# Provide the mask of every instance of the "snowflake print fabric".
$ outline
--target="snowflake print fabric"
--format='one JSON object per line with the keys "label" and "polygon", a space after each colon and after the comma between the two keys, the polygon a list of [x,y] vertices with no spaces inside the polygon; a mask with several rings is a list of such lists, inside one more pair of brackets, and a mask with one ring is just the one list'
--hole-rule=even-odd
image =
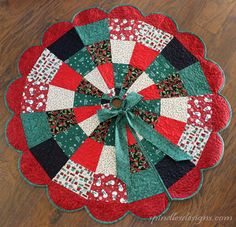
{"label": "snowflake print fabric", "polygon": [[148,218],[160,215],[167,210],[171,201],[188,198],[201,189],[201,170],[215,166],[222,157],[223,144],[218,132],[227,125],[230,117],[230,108],[226,100],[218,93],[223,83],[223,73],[218,66],[205,58],[203,44],[195,35],[179,32],[174,22],[164,14],[153,14],[146,16],[132,6],[119,6],[107,13],[101,9],[93,8],[78,13],[71,22],[61,22],[51,26],[45,33],[41,45],[27,49],[19,60],[19,70],[22,76],[10,85],[6,97],[7,102],[14,115],[7,127],[7,135],[9,142],[18,150],[23,152],[20,164],[21,171],[27,180],[38,185],[46,185],[50,199],[57,207],[67,210],[74,210],[84,207],[96,221],[110,223],[119,220],[130,212],[140,218]]}

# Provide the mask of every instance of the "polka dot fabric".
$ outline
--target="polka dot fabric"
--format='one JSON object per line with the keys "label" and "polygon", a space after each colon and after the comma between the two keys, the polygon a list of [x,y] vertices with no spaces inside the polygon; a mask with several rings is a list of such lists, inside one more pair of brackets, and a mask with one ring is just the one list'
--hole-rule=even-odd
{"label": "polka dot fabric", "polygon": [[[87,210],[96,221],[110,223],[119,220],[129,212],[142,219],[160,215],[165,212],[172,200],[185,199],[198,192],[201,187],[201,169],[215,166],[222,157],[223,144],[218,131],[227,126],[230,116],[230,108],[227,102],[218,92],[223,83],[223,73],[220,68],[204,57],[204,44],[195,36],[188,33],[180,33],[171,19],[161,14],[152,14],[146,17],[138,10],[130,6],[119,6],[107,13],[95,7],[78,13],[71,22],[61,22],[52,26],[46,31],[41,45],[30,48],[24,52],[19,62],[19,69],[22,76],[11,84],[6,95],[7,104],[15,114],[7,126],[7,136],[10,144],[23,152],[20,164],[21,171],[27,180],[38,185],[46,185],[52,202],[58,207],[68,210],[75,210],[86,206]],[[122,112],[132,96],[140,97],[139,101],[132,104],[128,114],[136,119],[131,123],[118,114],[102,122],[100,113],[118,113]],[[178,153],[189,159],[179,161],[167,152],[171,147],[173,155]],[[154,142],[141,131],[149,130],[154,135],[159,135]],[[118,99],[121,104],[118,108],[113,105],[113,99]],[[143,130],[138,131],[137,121],[144,125]]]}

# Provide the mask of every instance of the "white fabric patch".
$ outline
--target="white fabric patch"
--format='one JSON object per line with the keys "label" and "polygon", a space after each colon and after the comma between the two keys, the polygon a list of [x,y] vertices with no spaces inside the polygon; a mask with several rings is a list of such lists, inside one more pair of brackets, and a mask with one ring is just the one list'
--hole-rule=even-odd
{"label": "white fabric patch", "polygon": [[154,82],[144,71],[136,80],[127,91],[127,93],[135,92],[137,93],[146,88],[154,84]]}
{"label": "white fabric patch", "polygon": [[112,175],[116,176],[116,158],[115,147],[113,146],[109,146],[105,145],[103,148],[98,164],[96,171],[96,173],[101,173],[105,174]]}
{"label": "white fabric patch", "polygon": [[46,107],[46,111],[57,110],[64,109],[73,108],[74,100],[74,96],[75,92],[58,87],[51,85],[49,85],[49,89],[47,99]]}
{"label": "white fabric patch", "polygon": [[93,181],[93,177],[94,173],[79,164],[72,161],[73,160],[68,160],[67,162],[52,180],[53,181],[72,191],[86,199],[88,198],[88,192],[90,191]]}
{"label": "white fabric patch", "polygon": [[33,80],[42,82],[48,84],[50,83],[58,71],[61,65],[62,65],[62,61],[59,59],[52,53],[47,49],[45,49],[31,70],[28,76],[27,75],[28,79],[33,79]]}
{"label": "white fabric patch", "polygon": [[196,126],[191,125],[187,125],[186,124],[185,129],[178,143],[178,146],[184,151],[188,154],[194,158],[190,161],[196,165],[198,162],[200,158],[202,152],[208,140],[211,133],[211,131],[205,128],[203,128]]}
{"label": "white fabric patch", "polygon": [[176,97],[172,98],[165,98],[161,99],[160,115],[163,116],[180,121],[185,122],[187,122],[188,116],[187,109],[188,105],[188,97]]}
{"label": "white fabric patch", "polygon": [[93,132],[100,123],[100,122],[98,118],[97,114],[95,114],[85,120],[79,123],[79,125],[88,137],[92,132]]}
{"label": "white fabric patch", "polygon": [[172,39],[173,37],[172,35],[161,30],[156,28],[153,26],[144,22],[143,22],[142,26],[140,30],[136,41],[156,51],[161,52],[165,47]]}
{"label": "white fabric patch", "polygon": [[110,90],[107,85],[102,76],[97,67],[94,69],[84,77],[84,78],[96,87],[101,91],[106,94],[107,94],[111,91]]}
{"label": "white fabric patch", "polygon": [[129,64],[130,60],[132,56],[135,44],[135,42],[133,41],[128,41],[114,40],[110,40],[111,44],[111,46],[112,62],[114,63]]}

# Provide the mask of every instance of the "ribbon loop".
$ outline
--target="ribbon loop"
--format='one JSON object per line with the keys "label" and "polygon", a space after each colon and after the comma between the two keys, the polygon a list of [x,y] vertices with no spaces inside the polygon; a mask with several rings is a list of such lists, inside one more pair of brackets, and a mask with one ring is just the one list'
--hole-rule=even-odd
{"label": "ribbon loop", "polygon": [[134,107],[137,103],[141,101],[143,97],[140,95],[136,93],[132,92],[129,94],[128,95],[124,101],[125,102],[124,107],[125,110],[129,110],[133,108],[131,107]]}

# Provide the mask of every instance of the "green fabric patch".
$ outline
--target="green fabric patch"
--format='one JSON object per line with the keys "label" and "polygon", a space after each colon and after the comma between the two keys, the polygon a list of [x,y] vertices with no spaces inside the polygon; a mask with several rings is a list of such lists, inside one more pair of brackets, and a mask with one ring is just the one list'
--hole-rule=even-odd
{"label": "green fabric patch", "polygon": [[131,202],[146,198],[154,195],[157,194],[164,192],[164,190],[163,186],[158,179],[156,173],[155,174],[156,169],[150,168],[146,170],[131,174],[131,185],[127,187],[127,192],[128,202]]}
{"label": "green fabric patch", "polygon": [[102,20],[92,23],[82,26],[76,26],[75,28],[84,44],[84,45],[88,45],[99,42],[99,41],[108,40],[109,40],[110,36],[109,29],[108,19],[103,19],[105,20]]}
{"label": "green fabric patch", "polygon": [[105,140],[105,145],[111,146],[115,146],[115,119],[112,119],[111,123],[110,123],[109,127]]}
{"label": "green fabric patch", "polygon": [[87,136],[84,132],[80,127],[80,126],[77,125],[72,127],[67,131],[62,132],[54,136],[54,137],[56,141],[63,151],[67,157],[70,157],[78,148],[87,137]]}
{"label": "green fabric patch", "polygon": [[152,63],[145,71],[154,82],[157,83],[162,80],[166,78],[167,76],[176,72],[176,70],[164,56],[160,54],[157,57]]}
{"label": "green fabric patch", "polygon": [[83,94],[81,94],[77,92],[75,92],[74,103],[74,107],[87,106],[96,105],[100,105],[101,99],[99,97]]}
{"label": "green fabric patch", "polygon": [[153,165],[154,165],[160,161],[164,158],[165,154],[161,151],[155,146],[154,146],[148,141],[144,139],[142,139],[141,142],[143,147],[144,147],[146,154],[148,157],[148,158]]}
{"label": "green fabric patch", "polygon": [[212,92],[209,86],[205,76],[202,70],[199,62],[197,62],[183,69],[178,72],[183,83],[188,93],[188,95],[193,96],[208,94],[211,94]]}
{"label": "green fabric patch", "polygon": [[160,115],[160,100],[156,99],[157,100],[142,100],[138,103],[137,103],[135,107],[138,109],[139,109],[149,112],[155,113],[159,115]]}
{"label": "green fabric patch", "polygon": [[47,115],[45,112],[35,112],[33,113],[21,114],[21,118],[25,134],[27,142],[29,148],[31,148],[51,138],[52,136],[49,125]]}
{"label": "green fabric patch", "polygon": [[129,65],[125,64],[121,64],[115,63],[113,65],[114,72],[115,82],[115,87],[117,88],[121,88],[123,83],[124,79],[128,72]]}
{"label": "green fabric patch", "polygon": [[87,75],[87,74],[93,70],[96,66],[93,61],[86,47],[83,48],[64,62],[68,64],[68,65],[79,73],[83,76]]}

